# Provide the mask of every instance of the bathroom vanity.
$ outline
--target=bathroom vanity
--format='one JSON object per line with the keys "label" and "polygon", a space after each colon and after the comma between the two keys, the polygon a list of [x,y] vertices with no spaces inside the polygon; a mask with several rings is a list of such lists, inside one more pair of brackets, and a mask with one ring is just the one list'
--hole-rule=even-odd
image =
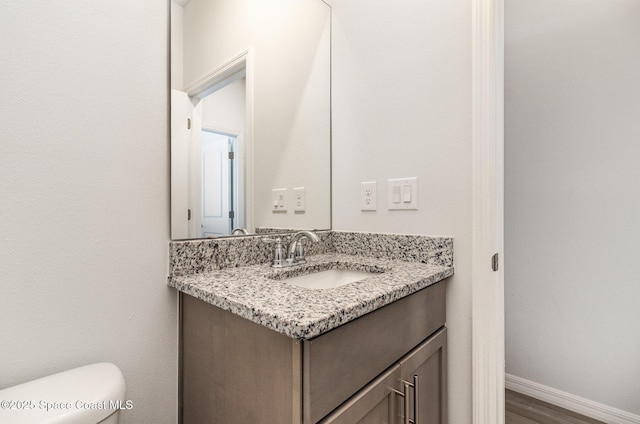
{"label": "bathroom vanity", "polygon": [[[197,262],[184,250],[192,247],[175,245],[172,251],[172,273],[168,283],[180,291],[180,332],[181,338],[180,415],[182,423],[268,423],[335,423],[443,424],[447,422],[446,399],[446,346],[445,279],[452,274],[452,239],[423,238],[413,251],[401,243],[386,245],[384,254],[374,248],[378,243],[365,243],[366,252],[343,244],[354,237],[329,231],[306,264],[295,269],[273,270],[265,263],[242,266],[228,266],[186,274],[180,264]],[[364,279],[330,289],[315,289],[298,287],[286,281],[298,274],[320,273],[329,269],[345,269],[369,273]],[[201,245],[191,251],[206,256]],[[173,259],[177,253],[188,258]]]}

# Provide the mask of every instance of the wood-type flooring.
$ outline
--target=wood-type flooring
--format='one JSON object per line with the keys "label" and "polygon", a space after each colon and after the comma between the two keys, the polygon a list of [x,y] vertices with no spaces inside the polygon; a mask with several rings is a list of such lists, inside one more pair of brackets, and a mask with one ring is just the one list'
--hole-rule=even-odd
{"label": "wood-type flooring", "polygon": [[507,390],[505,398],[506,420],[506,424],[604,424],[600,421],[586,417],[539,400],[529,397],[513,391]]}

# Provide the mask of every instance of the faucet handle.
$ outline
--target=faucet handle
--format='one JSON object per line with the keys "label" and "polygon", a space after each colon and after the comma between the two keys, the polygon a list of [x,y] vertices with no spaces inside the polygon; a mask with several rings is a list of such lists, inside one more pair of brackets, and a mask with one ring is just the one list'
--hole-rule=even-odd
{"label": "faucet handle", "polygon": [[286,261],[286,257],[285,250],[282,244],[282,239],[280,237],[274,238],[261,238],[265,243],[275,244],[273,252],[272,267],[282,267]]}

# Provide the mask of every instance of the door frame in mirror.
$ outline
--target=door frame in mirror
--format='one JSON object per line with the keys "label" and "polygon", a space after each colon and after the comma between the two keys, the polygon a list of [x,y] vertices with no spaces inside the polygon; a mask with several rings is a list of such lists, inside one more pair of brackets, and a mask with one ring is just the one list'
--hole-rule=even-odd
{"label": "door frame in mirror", "polygon": [[[254,87],[253,50],[249,48],[228,61],[187,86],[184,90],[190,99],[196,99],[196,103],[210,94],[241,78],[245,77],[245,125],[243,139],[244,143],[245,173],[244,178],[245,192],[244,204],[247,205],[244,215],[246,228],[254,228],[254,214],[252,208],[248,206],[253,204],[254,193],[253,158],[253,130],[254,126],[253,111]],[[189,229],[189,239],[202,238],[193,236],[194,230],[190,224]]]}

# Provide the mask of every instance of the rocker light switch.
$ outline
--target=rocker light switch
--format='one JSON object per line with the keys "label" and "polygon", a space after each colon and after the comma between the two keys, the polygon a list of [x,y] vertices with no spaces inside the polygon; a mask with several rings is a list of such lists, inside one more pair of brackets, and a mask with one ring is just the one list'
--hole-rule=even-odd
{"label": "rocker light switch", "polygon": [[403,188],[403,203],[411,203],[412,199],[412,193],[411,186],[409,185],[404,185]]}
{"label": "rocker light switch", "polygon": [[418,210],[418,190],[417,186],[418,178],[413,176],[412,178],[392,179],[388,179],[388,210]]}
{"label": "rocker light switch", "polygon": [[401,201],[401,195],[400,186],[393,186],[392,189],[392,203],[395,204],[399,204]]}

